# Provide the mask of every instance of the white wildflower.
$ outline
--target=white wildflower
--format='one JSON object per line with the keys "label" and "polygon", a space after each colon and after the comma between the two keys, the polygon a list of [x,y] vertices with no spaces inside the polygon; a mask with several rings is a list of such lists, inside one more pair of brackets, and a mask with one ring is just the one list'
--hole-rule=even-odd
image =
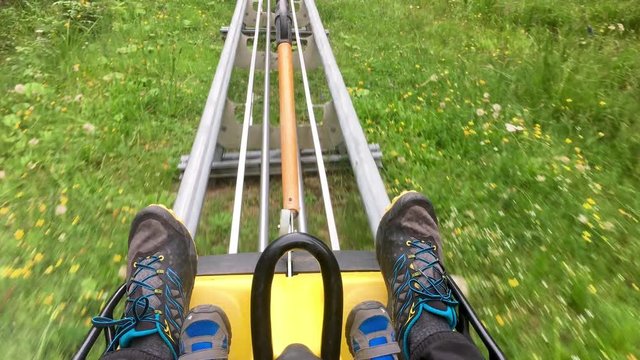
{"label": "white wildflower", "polygon": [[66,213],[67,211],[67,209],[65,205],[57,205],[55,209],[55,215],[62,215]]}
{"label": "white wildflower", "polygon": [[90,123],[85,123],[82,127],[86,134],[91,134],[95,133],[95,129],[96,129],[94,125]]}
{"label": "white wildflower", "polygon": [[506,123],[505,126],[507,131],[512,133],[515,132],[524,130],[525,129],[521,126],[514,125],[509,123]]}

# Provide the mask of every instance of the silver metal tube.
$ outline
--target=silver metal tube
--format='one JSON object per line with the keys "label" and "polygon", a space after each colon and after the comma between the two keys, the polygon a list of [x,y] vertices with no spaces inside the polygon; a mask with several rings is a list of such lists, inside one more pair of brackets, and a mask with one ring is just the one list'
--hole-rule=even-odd
{"label": "silver metal tube", "polygon": [[298,174],[299,200],[298,223],[298,231],[303,233],[307,233],[306,211],[305,207],[304,196],[304,179],[302,165],[302,156],[299,156],[298,161],[299,159],[298,166]]}
{"label": "silver metal tube", "polygon": [[262,8],[262,0],[258,0],[258,14],[256,21],[251,61],[246,97],[243,125],[240,148],[240,152],[235,192],[229,248],[228,254],[236,254],[238,251],[242,198],[244,182],[249,126],[251,122],[253,109],[253,93],[255,69],[259,36],[259,31]]}
{"label": "silver metal tube", "polygon": [[271,1],[267,0],[266,7],[266,35],[265,58],[264,92],[262,138],[261,167],[260,196],[259,248],[260,253],[266,248],[269,240],[269,189],[270,173],[269,169],[270,163],[270,103],[270,59],[271,49],[270,51],[271,23],[270,19],[271,11]]}
{"label": "silver metal tube", "polygon": [[[318,173],[320,180],[323,199],[332,250],[339,250],[340,246],[335,221],[324,162],[319,138],[317,125],[314,114],[309,85],[300,37],[296,13],[293,11],[293,16],[294,30],[298,47],[299,58],[304,90],[310,125],[318,168]],[[291,9],[295,9],[293,0],[290,0]]]}
{"label": "silver metal tube", "polygon": [[195,237],[208,181],[218,136],[235,56],[239,43],[246,4],[246,0],[238,0],[236,5],[227,36],[207,99],[190,155],[188,164],[184,173],[173,208],[175,212],[184,222],[191,235]]}
{"label": "silver metal tube", "polygon": [[350,161],[364,205],[371,231],[374,237],[380,220],[384,212],[385,207],[390,203],[384,184],[371,154],[361,126],[332,51],[317,9],[314,0],[305,0],[310,23],[327,80],[329,89],[332,97],[349,156]]}

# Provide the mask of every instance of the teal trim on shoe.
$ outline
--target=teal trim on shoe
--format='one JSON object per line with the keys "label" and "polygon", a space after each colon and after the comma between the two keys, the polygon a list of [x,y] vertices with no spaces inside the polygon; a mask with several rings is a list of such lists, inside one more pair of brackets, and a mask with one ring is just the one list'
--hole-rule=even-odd
{"label": "teal trim on shoe", "polygon": [[409,335],[412,328],[425,310],[431,313],[442,317],[446,319],[448,323],[452,330],[454,329],[457,323],[457,315],[455,310],[453,306],[447,306],[446,310],[437,309],[425,303],[419,305],[416,313],[414,317],[412,318],[404,329],[404,333],[402,335],[402,351],[405,358],[409,360]]}

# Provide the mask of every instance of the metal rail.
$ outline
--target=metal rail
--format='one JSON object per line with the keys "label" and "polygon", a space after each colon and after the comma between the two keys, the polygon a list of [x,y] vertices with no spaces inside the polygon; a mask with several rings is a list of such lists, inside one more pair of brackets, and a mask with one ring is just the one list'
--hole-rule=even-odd
{"label": "metal rail", "polygon": [[226,99],[222,94],[227,94],[235,57],[238,48],[246,5],[247,1],[239,0],[237,4],[230,24],[226,39],[209,93],[194,142],[190,154],[190,160],[184,172],[173,208],[178,217],[182,219],[193,237],[195,237],[209,177],[210,165],[213,160]]}
{"label": "metal rail", "polygon": [[[306,102],[313,140],[318,170],[318,175],[320,179],[322,195],[325,208],[325,214],[327,219],[327,223],[332,250],[340,250],[340,246],[333,210],[322,152],[321,146],[318,133],[318,129],[315,117],[310,91],[306,68],[303,54],[300,48],[298,52]],[[297,15],[293,11],[293,21],[295,38],[299,48],[302,47],[297,19]],[[293,0],[290,0],[291,9],[295,9]]]}
{"label": "metal rail", "polygon": [[[269,100],[270,96],[270,61],[271,31],[265,31],[266,34],[264,78],[263,118],[262,131],[261,171],[260,194],[259,247],[260,253],[264,250],[268,244],[269,228],[269,216],[268,212],[269,202],[270,158],[269,160],[270,152],[270,104]],[[266,28],[271,29],[271,1],[267,0],[266,11]]]}
{"label": "metal rail", "polygon": [[258,39],[262,7],[262,0],[258,0],[258,14],[256,21],[252,54],[248,85],[247,87],[244,117],[243,122],[243,126],[240,149],[240,153],[236,183],[230,240],[228,254],[234,254],[238,252],[240,224],[241,211],[242,205],[242,198],[245,176],[248,134],[249,130],[249,126],[252,121],[253,105],[253,88],[255,76],[255,66],[259,37]]}
{"label": "metal rail", "polygon": [[367,142],[332,51],[318,12],[314,0],[304,0],[307,9],[310,23],[324,70],[339,122],[342,131],[352,167],[363,202],[371,231],[374,237],[377,231],[377,227],[386,207],[390,202],[384,184],[369,150]]}
{"label": "metal rail", "polygon": [[[186,165],[174,207],[178,216],[182,218],[192,235],[196,233],[210,171],[224,176],[236,169],[236,190],[229,246],[229,254],[238,252],[243,187],[245,176],[260,174],[260,205],[259,232],[257,248],[261,251],[267,246],[269,239],[269,176],[287,169],[288,192],[298,193],[295,201],[283,205],[293,214],[297,213],[298,230],[307,231],[304,201],[304,187],[303,174],[309,170],[318,172],[331,246],[335,251],[340,248],[326,172],[326,160],[333,169],[342,156],[335,146],[342,143],[347,154],[359,188],[371,231],[374,236],[380,219],[389,200],[378,170],[380,163],[379,149],[370,147],[366,140],[328,41],[327,33],[322,24],[314,0],[304,0],[298,10],[289,12],[278,21],[278,9],[272,14],[272,0],[266,0],[266,11],[262,10],[263,0],[259,0],[257,12],[252,8],[253,0],[239,0],[229,27],[225,29],[226,40],[193,146]],[[297,167],[290,161],[285,164],[274,156],[279,151],[271,149],[274,131],[270,123],[270,72],[275,70],[272,60],[276,58],[270,47],[275,39],[289,51],[279,51],[278,68],[286,62],[288,68],[297,55],[295,66],[301,73],[309,124],[296,125],[306,131],[306,147],[313,143],[313,152],[304,155],[288,134],[294,134],[296,126],[290,120],[295,118],[295,111],[290,108],[280,120],[289,125],[285,134],[280,136],[280,148],[292,147]],[[241,131],[233,113],[237,105],[226,99],[233,67],[249,69],[249,76],[243,121]],[[332,100],[326,104],[313,104],[307,75],[308,61],[322,65]],[[262,122],[259,133],[253,124],[253,84],[257,66],[264,67],[264,94]],[[321,132],[315,118],[314,107],[323,107],[324,115]],[[250,28],[253,32],[251,53],[245,48],[248,37],[242,34]],[[226,134],[221,142],[231,147],[216,151],[220,130]],[[264,52],[258,51],[261,33],[266,37]],[[239,140],[239,144],[229,145],[229,137],[233,133]],[[293,230],[294,216],[285,225],[282,220],[279,224]],[[284,43],[277,39],[284,32],[290,40]],[[280,0],[285,7],[293,6],[293,0]],[[291,87],[279,96],[292,96]],[[236,155],[225,151],[234,150],[233,146],[238,146],[239,151]],[[261,147],[253,138],[261,133]],[[332,148],[322,148],[328,138]],[[290,44],[294,42],[295,48],[292,55]],[[285,105],[293,105],[290,99],[285,101]],[[293,78],[289,72],[287,82]],[[266,21],[266,25],[261,27],[261,21]],[[333,140],[334,134],[340,141]],[[271,36],[275,31],[276,39]]]}

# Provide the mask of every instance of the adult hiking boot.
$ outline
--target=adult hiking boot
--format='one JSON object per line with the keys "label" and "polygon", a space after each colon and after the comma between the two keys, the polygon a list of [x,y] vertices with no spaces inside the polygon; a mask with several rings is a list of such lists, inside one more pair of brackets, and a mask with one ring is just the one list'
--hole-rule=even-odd
{"label": "adult hiking boot", "polygon": [[376,255],[384,278],[388,293],[388,308],[395,327],[397,339],[405,358],[410,358],[409,335],[420,317],[428,318],[432,314],[436,316],[435,320],[440,323],[448,330],[453,329],[457,321],[455,307],[457,303],[447,285],[442,253],[442,243],[438,229],[437,220],[433,206],[429,200],[419,193],[413,191],[403,193],[394,199],[381,220],[376,237]]}
{"label": "adult hiking boot", "polygon": [[373,359],[378,360],[397,360],[400,349],[396,339],[395,332],[389,316],[383,304],[376,301],[368,301],[359,304],[351,311],[347,319],[345,333],[350,352],[355,360]]}
{"label": "adult hiking boot", "polygon": [[180,360],[211,360],[228,359],[231,342],[231,330],[228,318],[222,309],[216,306],[207,304],[203,304],[192,309],[187,316],[180,337]]}
{"label": "adult hiking boot", "polygon": [[197,258],[195,244],[187,229],[172,211],[160,205],[151,205],[140,211],[133,220],[129,235],[129,244],[126,288],[127,298],[123,317],[118,320],[96,316],[92,321],[95,327],[116,326],[114,341],[107,346],[107,352],[136,346],[143,341],[152,341],[159,346],[146,346],[153,350],[166,352],[162,344],[167,346],[172,357],[177,360],[179,354],[178,341],[186,312],[188,308],[196,274]]}

